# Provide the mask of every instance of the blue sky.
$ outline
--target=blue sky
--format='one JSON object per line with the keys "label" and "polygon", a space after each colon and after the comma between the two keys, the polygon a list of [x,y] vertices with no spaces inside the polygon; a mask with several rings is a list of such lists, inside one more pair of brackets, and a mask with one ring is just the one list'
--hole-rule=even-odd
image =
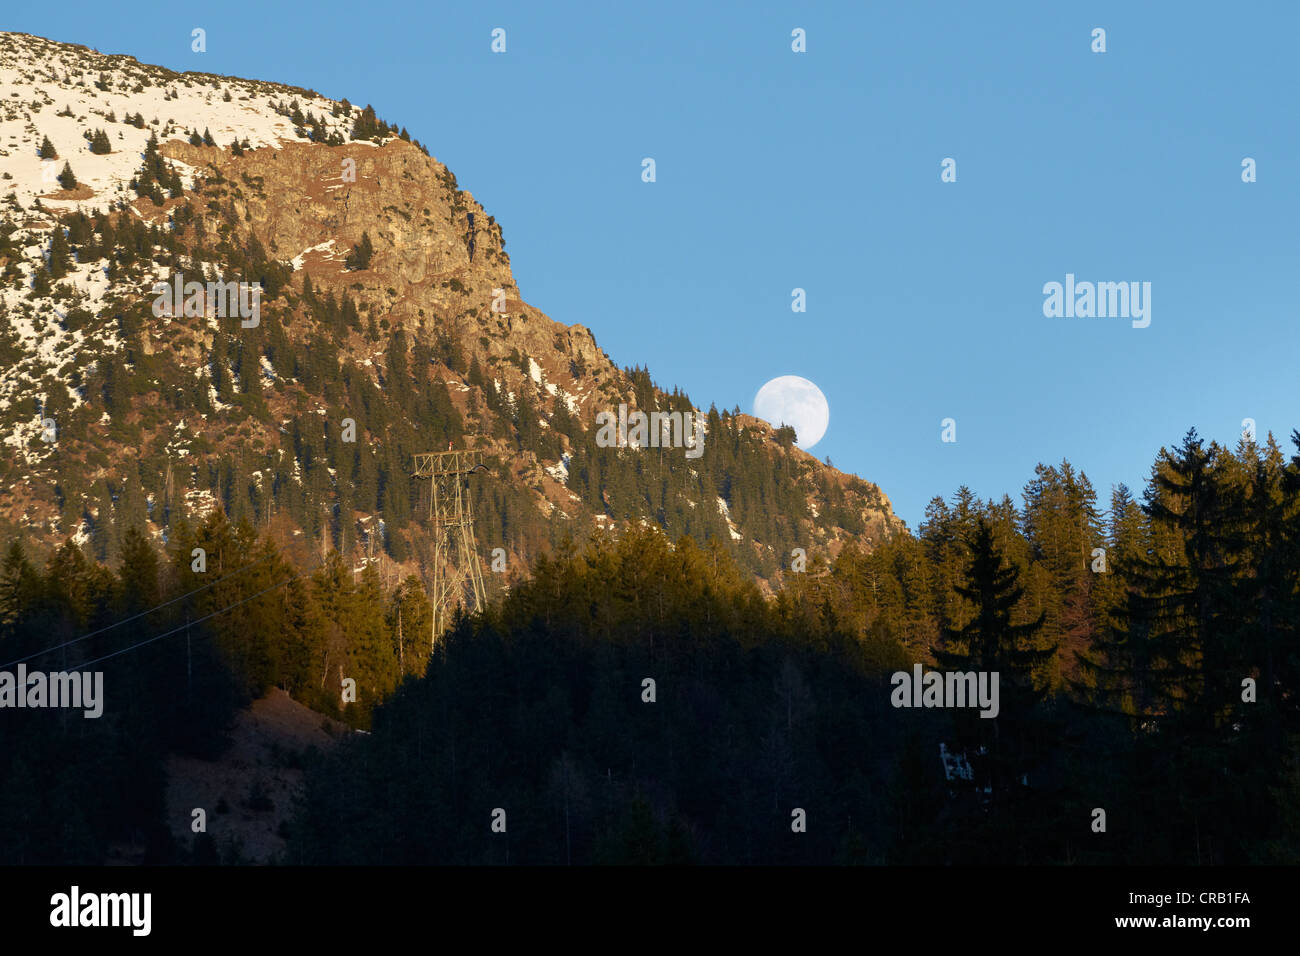
{"label": "blue sky", "polygon": [[[560,322],[585,324],[619,365],[645,364],[663,387],[682,386],[697,404],[748,410],[758,387],[778,374],[815,381],[831,402],[830,430],[812,452],[879,484],[914,530],[929,499],[967,483],[980,497],[1018,496],[1037,463],[1071,459],[1103,493],[1116,481],[1140,489],[1156,451],[1195,425],[1205,436],[1234,443],[1246,416],[1282,438],[1300,424],[1296,346],[1300,144],[1295,108],[1300,7],[1293,3],[904,3],[473,3],[223,3],[9,4],[2,26],[167,66],[290,83],[367,104],[420,139],[501,223],[523,298]],[[1044,318],[1042,286],[1069,273],[1081,280],[1151,282],[1152,325],[1139,330],[1122,318]],[[190,52],[190,29],[207,30],[207,53]],[[490,52],[492,28],[507,30],[507,53]],[[807,290],[807,313],[790,312],[792,288]],[[641,182],[641,158],[656,159],[657,183]],[[1258,182],[1241,182],[1242,158],[1257,160]],[[957,443],[940,442],[943,418],[957,420]],[[943,158],[957,160],[957,182],[940,183]],[[807,53],[790,51],[792,28],[807,31]],[[1107,30],[1107,53],[1090,51],[1093,28]]]}

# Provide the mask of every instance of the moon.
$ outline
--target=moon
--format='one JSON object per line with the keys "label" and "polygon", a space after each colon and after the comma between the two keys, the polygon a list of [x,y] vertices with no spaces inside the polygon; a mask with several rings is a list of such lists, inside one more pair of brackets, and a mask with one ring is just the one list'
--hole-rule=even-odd
{"label": "moon", "polygon": [[826,397],[814,383],[800,376],[786,375],[771,379],[758,390],[753,403],[753,414],[776,426],[789,424],[796,430],[796,445],[805,450],[812,448],[824,435],[829,423],[829,407]]}

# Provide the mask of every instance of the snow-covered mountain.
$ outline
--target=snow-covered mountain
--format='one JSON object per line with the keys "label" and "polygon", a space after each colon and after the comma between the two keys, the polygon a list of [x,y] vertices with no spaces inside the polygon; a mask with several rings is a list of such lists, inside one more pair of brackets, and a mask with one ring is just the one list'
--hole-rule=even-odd
{"label": "snow-covered mountain", "polygon": [[[142,524],[163,541],[173,522],[219,504],[308,549],[332,545],[364,557],[382,553],[412,571],[426,563],[428,539],[409,465],[412,453],[456,446],[482,449],[494,464],[493,479],[475,484],[480,544],[524,559],[568,536],[637,521],[722,542],[763,578],[778,577],[793,548],[831,555],[851,539],[867,546],[904,528],[879,489],[782,442],[767,424],[737,412],[710,414],[704,455],[693,461],[677,449],[598,447],[596,414],[628,407],[696,413],[685,394],[657,390],[644,370],[615,366],[585,327],[560,325],[524,302],[510,270],[501,227],[419,142],[366,109],[282,84],[168,70],[29,35],[0,32],[0,527],[41,547],[71,536],[108,558],[127,523]],[[158,306],[157,282],[171,287],[179,272],[183,282],[261,283],[260,317],[243,321],[206,301],[198,311]]]}

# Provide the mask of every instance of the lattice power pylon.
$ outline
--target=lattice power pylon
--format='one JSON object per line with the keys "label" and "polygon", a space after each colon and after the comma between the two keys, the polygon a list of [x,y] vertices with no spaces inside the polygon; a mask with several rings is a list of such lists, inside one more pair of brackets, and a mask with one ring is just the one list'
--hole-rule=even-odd
{"label": "lattice power pylon", "polygon": [[[468,493],[469,477],[477,471],[488,471],[482,460],[482,452],[449,450],[444,452],[414,454],[414,477],[431,479],[430,514],[434,543],[431,640],[431,649],[437,637],[445,628],[455,607],[472,599],[474,610],[485,605],[485,591],[473,528],[472,502]],[[453,553],[456,558],[454,567],[450,559]]]}

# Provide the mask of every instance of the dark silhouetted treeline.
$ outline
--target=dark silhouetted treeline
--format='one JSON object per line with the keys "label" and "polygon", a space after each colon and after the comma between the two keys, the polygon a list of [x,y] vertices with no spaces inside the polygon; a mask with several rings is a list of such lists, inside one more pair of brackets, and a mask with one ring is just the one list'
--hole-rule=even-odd
{"label": "dark silhouetted treeline", "polygon": [[[376,714],[373,737],[346,744],[317,769],[292,843],[299,862],[519,863],[1207,863],[1294,862],[1299,859],[1296,612],[1300,533],[1300,459],[1285,460],[1275,444],[1242,443],[1235,453],[1189,434],[1177,448],[1160,452],[1141,506],[1121,486],[1103,514],[1085,477],[1070,467],[1039,468],[1019,509],[1009,499],[981,504],[963,488],[951,504],[935,499],[920,535],[820,565],[768,603],[720,551],[646,532],[539,562],[533,577],[481,618],[461,621],[437,650],[424,681],[406,683]],[[1000,672],[1000,714],[988,720],[973,710],[892,708],[889,675],[915,664]],[[796,809],[806,811],[807,832],[791,830]],[[497,808],[507,814],[504,834],[490,826]],[[656,700],[643,700],[645,678],[655,680]]]}
{"label": "dark silhouetted treeline", "polygon": [[[382,581],[374,563],[354,571],[332,553],[319,565],[291,565],[271,542],[215,513],[196,528],[178,521],[164,553],[128,528],[116,569],[92,563],[70,542],[38,568],[14,544],[0,564],[0,665],[57,646],[27,666],[51,670],[91,666],[105,671],[105,716],[88,721],[75,711],[0,711],[0,820],[3,862],[99,862],[118,843],[144,847],[147,860],[212,860],[210,848],[176,844],[161,822],[166,754],[214,755],[236,710],[274,686],[371,734],[349,736],[310,766],[304,800],[289,830],[289,863],[1282,863],[1300,860],[1300,652],[1295,635],[1300,586],[1300,455],[1287,459],[1273,441],[1227,449],[1189,434],[1176,448],[1160,451],[1140,503],[1121,486],[1103,512],[1086,477],[1067,464],[1038,469],[1022,501],[979,502],[967,489],[932,503],[918,535],[816,561],[768,598],[715,537],[703,545],[647,527],[557,548],[479,615],[460,618],[433,646],[425,592],[417,579]],[[893,706],[892,674],[924,668],[999,673],[999,711]],[[356,680],[358,702],[342,705],[343,679]]]}
{"label": "dark silhouetted treeline", "polygon": [[[92,562],[70,541],[51,555],[43,568],[32,565],[20,544],[11,544],[0,563],[0,666],[12,673],[23,658],[29,671],[103,671],[103,716],[86,719],[78,709],[0,709],[0,829],[11,836],[0,843],[1,863],[102,863],[112,846],[131,848],[150,863],[188,859],[189,847],[175,846],[164,827],[165,757],[174,752],[213,759],[224,750],[235,712],[277,685],[311,708],[360,727],[368,726],[372,707],[395,687],[402,674],[421,671],[431,643],[429,606],[415,578],[382,588],[375,563],[354,572],[333,551],[318,567],[294,568],[246,523],[232,525],[217,511],[195,529],[181,522],[164,554],[135,529],[127,529],[116,570]],[[356,703],[343,704],[343,678],[356,681]]]}

